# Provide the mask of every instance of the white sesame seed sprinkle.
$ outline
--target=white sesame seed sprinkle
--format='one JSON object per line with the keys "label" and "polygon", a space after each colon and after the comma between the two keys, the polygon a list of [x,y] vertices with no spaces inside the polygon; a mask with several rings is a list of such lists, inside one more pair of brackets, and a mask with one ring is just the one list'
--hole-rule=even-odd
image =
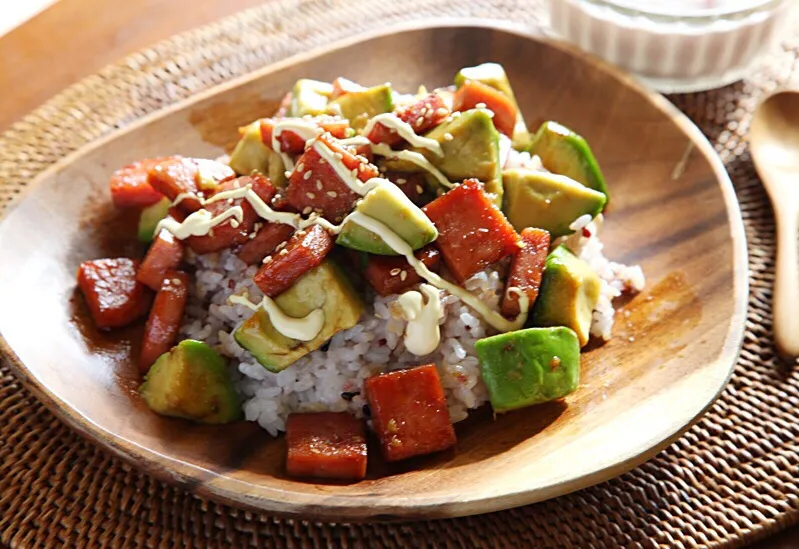
{"label": "white sesame seed sprinkle", "polygon": [[272,257],[270,256],[266,256],[261,263],[266,264],[272,261]]}
{"label": "white sesame seed sprinkle", "polygon": [[397,184],[399,185],[403,185],[407,183],[407,180],[403,178],[398,178],[397,180]]}
{"label": "white sesame seed sprinkle", "polygon": [[329,191],[326,193],[328,197],[335,198],[337,197],[337,193],[334,191]]}
{"label": "white sesame seed sprinkle", "polygon": [[174,285],[179,286],[182,284],[181,280],[177,278],[173,278],[172,281],[172,282]]}
{"label": "white sesame seed sprinkle", "polygon": [[316,188],[321,191],[323,188],[322,182],[320,180],[316,180]]}
{"label": "white sesame seed sprinkle", "polygon": [[302,211],[302,215],[306,215],[310,214],[313,210],[314,209],[310,206],[306,206]]}
{"label": "white sesame seed sprinkle", "polygon": [[343,154],[339,152],[335,152],[333,156],[340,160],[343,159]]}
{"label": "white sesame seed sprinkle", "polygon": [[400,274],[400,279],[401,281],[405,281],[408,275],[406,271],[404,270],[402,270]]}
{"label": "white sesame seed sprinkle", "polygon": [[313,199],[317,196],[314,193],[308,192],[307,191],[306,195],[309,199]]}
{"label": "white sesame seed sprinkle", "polygon": [[285,249],[280,250],[279,255],[283,256],[288,254],[288,250],[284,248]]}
{"label": "white sesame seed sprinkle", "polygon": [[424,117],[420,117],[418,118],[417,119],[415,125],[418,127],[422,125],[424,122]]}
{"label": "white sesame seed sprinkle", "polygon": [[450,141],[454,139],[454,137],[451,133],[447,132],[443,136],[446,141]]}
{"label": "white sesame seed sprinkle", "polygon": [[436,110],[436,114],[440,116],[446,116],[448,113],[449,112],[447,108],[441,107]]}
{"label": "white sesame seed sprinkle", "polygon": [[302,172],[304,169],[304,164],[305,163],[301,162],[297,164],[296,169],[298,172]]}
{"label": "white sesame seed sprinkle", "polygon": [[478,103],[474,106],[478,109],[482,109],[486,108],[486,104],[482,102]]}
{"label": "white sesame seed sprinkle", "polygon": [[312,176],[313,171],[308,171],[303,175],[303,179],[305,180],[309,180]]}
{"label": "white sesame seed sprinkle", "polygon": [[395,276],[399,275],[402,270],[399,268],[395,268],[391,270],[390,273],[391,276]]}
{"label": "white sesame seed sprinkle", "polygon": [[416,185],[416,192],[419,194],[423,194],[424,190],[422,186],[420,185]]}

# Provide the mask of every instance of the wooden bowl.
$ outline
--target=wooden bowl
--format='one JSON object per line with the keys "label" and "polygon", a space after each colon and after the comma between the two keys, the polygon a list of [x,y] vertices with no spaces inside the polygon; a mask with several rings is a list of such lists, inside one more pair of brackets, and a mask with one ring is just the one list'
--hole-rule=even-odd
{"label": "wooden bowl", "polygon": [[[625,75],[591,57],[527,31],[468,22],[437,22],[359,38],[273,65],[142,120],[74,154],[40,175],[0,225],[0,328],[3,351],[24,383],[57,415],[81,433],[150,473],[202,495],[254,509],[332,520],[447,517],[492,511],[550,498],[609,479],[645,461],[676,438],[712,403],[729,377],[742,341],[747,297],[747,265],[745,239],[738,205],[726,171],[701,133],[662,96],[643,89]],[[75,270],[81,261],[110,254],[141,253],[131,238],[133,220],[112,211],[106,184],[112,170],[138,158],[171,154],[214,157],[235,144],[238,126],[271,113],[282,95],[299,76],[328,80],[341,75],[369,85],[389,81],[403,90],[449,84],[459,68],[490,60],[506,66],[529,126],[551,118],[576,129],[590,141],[608,179],[613,197],[603,234],[608,256],[618,261],[642,265],[649,281],[646,290],[619,308],[613,340],[584,354],[580,388],[566,400],[493,417],[485,408],[457,427],[459,440],[456,450],[389,468],[372,459],[368,480],[346,486],[290,480],[284,473],[284,444],[250,422],[214,428],[156,416],[145,407],[136,394],[139,379],[130,357],[138,344],[139,327],[108,335],[93,330],[75,293]]]}

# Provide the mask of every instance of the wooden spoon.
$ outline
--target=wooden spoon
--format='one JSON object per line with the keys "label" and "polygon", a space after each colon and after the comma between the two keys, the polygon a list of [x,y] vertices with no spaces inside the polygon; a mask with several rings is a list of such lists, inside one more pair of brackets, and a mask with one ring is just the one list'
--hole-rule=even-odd
{"label": "wooden spoon", "polygon": [[773,295],[773,331],[778,352],[785,357],[793,359],[799,357],[799,244],[797,240],[799,227],[799,91],[779,91],[768,97],[757,107],[752,120],[749,137],[752,157],[763,184],[771,199],[777,227],[777,250],[775,280]]}

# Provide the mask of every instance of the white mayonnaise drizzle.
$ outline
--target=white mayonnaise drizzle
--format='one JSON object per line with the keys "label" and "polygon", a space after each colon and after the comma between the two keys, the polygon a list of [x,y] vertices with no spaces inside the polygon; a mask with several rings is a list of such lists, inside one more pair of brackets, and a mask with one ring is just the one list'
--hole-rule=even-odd
{"label": "white mayonnaise drizzle", "polygon": [[490,308],[478,298],[462,288],[442,278],[427,268],[424,263],[415,257],[412,247],[383,223],[360,212],[354,211],[346,219],[356,223],[378,235],[390,247],[396,252],[405,257],[408,262],[420,276],[439,289],[443,289],[456,296],[480,314],[491,326],[502,332],[507,332],[522,329],[528,317],[529,300],[525,292],[520,292],[519,299],[520,312],[515,319],[509,320]]}
{"label": "white mayonnaise drizzle", "polygon": [[[397,301],[403,311],[403,315],[408,322],[404,339],[406,348],[412,353],[418,356],[422,356],[432,353],[438,346],[440,342],[440,333],[439,322],[442,312],[439,289],[427,284],[422,284],[419,288],[421,292],[415,291],[408,291],[399,296]],[[427,299],[425,304],[422,293]]]}
{"label": "white mayonnaise drizzle", "polygon": [[367,137],[378,123],[396,131],[400,136],[413,146],[428,149],[440,157],[444,154],[440,143],[436,140],[417,135],[411,125],[403,121],[393,113],[384,113],[372,117],[362,131]]}
{"label": "white mayonnaise drizzle", "polygon": [[316,338],[324,326],[325,316],[322,309],[316,309],[304,317],[296,318],[286,315],[273,299],[265,296],[259,304],[252,303],[247,296],[233,295],[227,299],[232,304],[244,305],[254,311],[263,308],[275,329],[286,337],[301,341],[311,341]]}
{"label": "white mayonnaise drizzle", "polygon": [[456,184],[451,183],[444,174],[440,171],[425,157],[420,153],[408,150],[396,151],[392,150],[387,144],[373,144],[371,147],[374,153],[390,158],[394,158],[408,161],[426,170],[438,180],[441,185],[447,188],[454,188]]}
{"label": "white mayonnaise drizzle", "polygon": [[365,183],[361,182],[357,177],[357,170],[349,170],[343,162],[342,159],[321,141],[316,141],[312,146],[327,163],[331,166],[342,181],[354,192],[362,196],[364,195],[376,185],[371,181],[378,178],[373,178]]}
{"label": "white mayonnaise drizzle", "polygon": [[353,146],[372,145],[372,143],[367,137],[361,136],[354,136],[352,137],[338,140],[339,144],[343,146]]}
{"label": "white mayonnaise drizzle", "polygon": [[279,135],[284,131],[291,131],[307,142],[309,140],[314,138],[322,133],[322,130],[314,123],[302,120],[290,119],[276,122],[273,129],[271,144],[274,151],[278,153],[283,161],[285,170],[289,171],[294,168],[294,163],[290,156],[282,151],[279,140]]}
{"label": "white mayonnaise drizzle", "polygon": [[215,217],[207,210],[202,209],[192,213],[181,223],[170,217],[165,218],[158,223],[154,234],[157,234],[163,229],[165,229],[181,240],[185,239],[191,236],[202,236],[206,235],[216,226],[221,224],[231,217],[235,219],[238,224],[242,223],[243,219],[243,209],[239,206],[234,206]]}

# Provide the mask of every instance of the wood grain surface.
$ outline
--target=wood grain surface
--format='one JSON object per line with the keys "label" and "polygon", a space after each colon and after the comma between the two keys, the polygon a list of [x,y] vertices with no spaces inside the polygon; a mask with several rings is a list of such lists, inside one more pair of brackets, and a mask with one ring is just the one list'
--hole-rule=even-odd
{"label": "wood grain surface", "polygon": [[[159,477],[179,482],[191,491],[246,506],[299,516],[341,520],[447,517],[493,511],[553,497],[609,479],[641,463],[678,436],[714,400],[730,374],[741,341],[747,294],[746,252],[741,219],[729,179],[709,144],[692,124],[661,96],[641,90],[629,79],[570,48],[506,30],[458,25],[380,34],[364,42],[351,42],[271,67],[142,121],[47,170],[0,225],[0,264],[18,267],[0,271],[0,331],[19,373],[48,406],[77,429]],[[367,481],[342,486],[299,482],[285,476],[283,438],[273,439],[250,422],[214,428],[153,415],[137,397],[136,330],[108,338],[87,324],[81,302],[74,299],[74,273],[81,260],[137,251],[107,199],[107,180],[112,170],[137,158],[174,154],[211,158],[233,147],[238,126],[271,112],[284,92],[299,76],[330,80],[341,74],[367,85],[391,80],[397,89],[413,90],[422,82],[430,87],[449,84],[458,69],[490,59],[505,65],[528,121],[552,118],[578,130],[591,142],[613,188],[613,204],[602,233],[609,255],[618,261],[642,265],[650,281],[646,291],[624,304],[613,341],[584,353],[580,388],[564,401],[492,417],[486,408],[459,426],[456,451],[429,456],[393,467],[371,458]],[[551,77],[544,81],[527,69],[531,64]],[[46,331],[50,345],[42,346],[36,333]],[[352,59],[365,50],[373,55],[353,64]],[[25,309],[37,311],[36,316],[18,316]],[[70,364],[69,376],[59,366]],[[611,123],[622,131],[608,132]]]}
{"label": "wood grain surface", "polygon": [[[259,3],[257,0],[129,0],[123,3],[100,0],[60,0],[57,4],[16,30],[0,38],[0,81],[3,85],[4,99],[0,104],[0,131],[66,86],[127,54],[176,33]],[[778,549],[799,547],[799,525],[754,545],[758,549]],[[112,356],[117,348],[111,344],[107,350]]]}

